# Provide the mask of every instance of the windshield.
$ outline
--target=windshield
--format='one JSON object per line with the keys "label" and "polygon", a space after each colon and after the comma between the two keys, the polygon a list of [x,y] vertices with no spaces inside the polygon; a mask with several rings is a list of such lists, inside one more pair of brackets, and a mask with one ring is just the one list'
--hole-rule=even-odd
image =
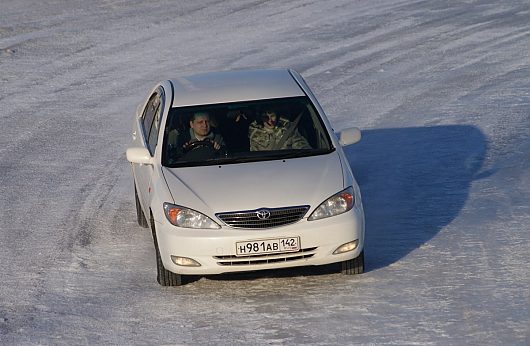
{"label": "windshield", "polygon": [[164,138],[162,164],[168,167],[180,167],[235,163],[292,158],[324,154],[333,150],[329,136],[317,112],[307,97],[287,98],[187,107],[172,108],[169,113],[164,132]]}

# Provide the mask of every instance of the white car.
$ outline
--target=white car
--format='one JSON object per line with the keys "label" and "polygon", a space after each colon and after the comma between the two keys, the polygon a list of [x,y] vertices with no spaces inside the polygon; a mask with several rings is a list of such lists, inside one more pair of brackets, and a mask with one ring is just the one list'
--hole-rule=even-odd
{"label": "white car", "polygon": [[151,229],[155,245],[159,284],[166,286],[183,285],[187,275],[203,275],[341,263],[343,274],[355,274],[364,272],[364,243],[365,223],[360,191],[341,147],[360,141],[361,134],[358,128],[346,129],[336,136],[321,107],[300,74],[289,69],[214,72],[167,80],[157,85],[140,106],[134,119],[131,144],[125,153],[133,171],[138,224]]}

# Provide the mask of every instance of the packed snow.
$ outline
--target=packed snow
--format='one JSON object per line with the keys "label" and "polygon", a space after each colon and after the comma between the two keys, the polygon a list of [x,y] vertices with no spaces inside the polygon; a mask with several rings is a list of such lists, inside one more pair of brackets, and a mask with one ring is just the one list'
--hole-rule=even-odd
{"label": "packed snow", "polygon": [[[417,0],[242,1],[4,0],[0,1],[0,218],[0,345],[166,344],[211,345],[268,344],[482,345],[530,345],[530,1],[518,0],[421,1]],[[299,71],[316,94],[336,130],[357,125],[364,132],[362,141],[345,149],[362,191],[366,217],[366,273],[355,276],[343,276],[333,266],[194,278],[185,286],[165,288],[157,284],[154,246],[149,231],[136,225],[131,170],[125,158],[135,108],[159,80],[200,72],[260,67],[290,67]]]}

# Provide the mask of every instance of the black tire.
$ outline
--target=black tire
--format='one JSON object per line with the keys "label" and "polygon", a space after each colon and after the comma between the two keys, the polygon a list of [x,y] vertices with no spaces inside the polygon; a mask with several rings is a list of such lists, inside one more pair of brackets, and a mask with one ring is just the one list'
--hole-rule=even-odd
{"label": "black tire", "polygon": [[154,243],[156,253],[157,273],[157,279],[158,283],[162,286],[179,286],[184,283],[183,276],[179,274],[174,273],[165,269],[163,265],[158,245],[155,228],[154,221],[151,217],[151,227]]}
{"label": "black tire", "polygon": [[136,206],[137,220],[138,224],[142,227],[147,228],[149,227],[149,225],[144,213],[143,213],[139,200],[136,187],[135,185],[135,202]]}
{"label": "black tire", "polygon": [[342,274],[349,275],[362,274],[364,271],[364,249],[359,255],[359,256],[353,259],[345,261],[342,262],[342,271],[341,269]]}

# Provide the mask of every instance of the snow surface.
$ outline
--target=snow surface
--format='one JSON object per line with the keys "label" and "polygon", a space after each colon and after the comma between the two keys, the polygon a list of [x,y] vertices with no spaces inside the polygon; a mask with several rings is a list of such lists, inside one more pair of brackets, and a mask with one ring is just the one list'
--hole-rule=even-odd
{"label": "snow surface", "polygon": [[[241,344],[530,345],[530,1],[417,1],[411,0],[247,1],[1,0],[0,5],[0,287],[0,345],[167,344],[237,345]],[[189,73],[255,67],[293,67],[300,72],[314,91],[337,130],[354,125],[364,130],[362,142],[345,149],[362,188],[367,221],[366,274],[344,277],[332,267],[198,278],[184,287],[164,288],[156,284],[154,247],[149,232],[135,223],[131,172],[124,153],[129,141],[132,116],[137,106],[157,81]]]}

